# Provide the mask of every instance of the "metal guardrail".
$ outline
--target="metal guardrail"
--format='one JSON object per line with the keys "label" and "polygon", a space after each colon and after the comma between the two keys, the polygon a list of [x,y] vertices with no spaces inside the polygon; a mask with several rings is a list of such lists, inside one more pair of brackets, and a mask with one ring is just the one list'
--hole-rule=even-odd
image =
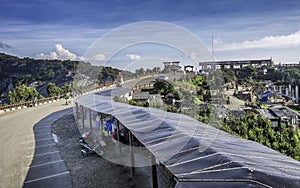
{"label": "metal guardrail", "polygon": [[33,105],[47,102],[60,99],[64,96],[62,95],[60,96],[50,97],[42,99],[40,99],[34,102],[35,101],[27,101],[19,103],[14,104],[10,104],[2,105],[0,106],[0,110],[12,109],[13,108],[17,109],[17,108],[21,107],[21,108],[25,106],[28,107],[35,106]]}
{"label": "metal guardrail", "polygon": [[[40,99],[34,102],[35,101],[27,101],[19,103],[14,104],[10,104],[0,105],[0,110],[5,111],[7,111],[19,109],[36,106],[37,105],[45,104],[47,103],[65,99],[65,96],[67,95],[61,95],[57,96]],[[77,94],[78,95],[83,95],[83,94],[91,91],[100,89],[105,87],[110,86],[114,83],[112,82],[108,82],[98,85],[88,86],[84,89],[80,90]]]}

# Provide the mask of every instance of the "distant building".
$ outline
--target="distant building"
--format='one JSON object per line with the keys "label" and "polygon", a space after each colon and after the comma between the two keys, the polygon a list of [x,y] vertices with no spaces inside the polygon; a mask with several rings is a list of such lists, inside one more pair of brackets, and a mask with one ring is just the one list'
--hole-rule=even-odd
{"label": "distant building", "polygon": [[181,71],[181,67],[179,65],[180,62],[179,61],[176,61],[172,62],[163,62],[164,66],[163,72],[168,73],[173,72],[177,72]]}
{"label": "distant building", "polygon": [[132,99],[136,101],[145,102],[149,100],[150,96],[149,92],[139,92],[137,93],[133,93],[132,95]]}
{"label": "distant building", "polygon": [[271,113],[270,112],[269,110],[265,109],[255,109],[256,113],[259,113],[260,114],[271,121],[271,126],[275,128],[279,127],[280,123],[280,121],[279,117],[276,116]]}
{"label": "distant building", "polygon": [[245,113],[246,112],[242,109],[231,109],[229,112],[230,114],[237,118],[238,118],[242,117]]}
{"label": "distant building", "polygon": [[256,109],[257,112],[263,115],[263,116],[271,121],[272,127],[281,127],[279,126],[283,123],[287,125],[291,125],[294,127],[295,131],[298,131],[300,116],[300,114],[297,112],[285,106],[280,106],[278,107],[274,107],[267,109],[269,110],[261,109]]}
{"label": "distant building", "polygon": [[298,130],[299,125],[300,115],[299,113],[285,106],[279,106],[281,107],[277,107],[269,108],[270,113],[274,115],[274,116],[279,118],[280,123],[286,123],[287,125],[291,125],[296,129],[294,130]]}
{"label": "distant building", "polygon": [[246,101],[253,102],[252,99],[252,93],[251,92],[247,92],[237,91],[239,92],[235,92],[234,95],[236,98]]}
{"label": "distant building", "polygon": [[282,63],[284,64],[280,63],[278,64],[277,68],[282,69],[290,68],[294,67],[299,68],[300,66],[300,62],[296,63]]}
{"label": "distant building", "polygon": [[[185,72],[188,71],[194,72],[194,66],[190,65],[186,65],[185,67],[184,65],[184,70]],[[189,69],[191,70],[188,70]]]}
{"label": "distant building", "polygon": [[216,69],[240,69],[247,66],[262,67],[264,66],[269,67],[273,65],[273,61],[271,57],[270,59],[254,60],[244,60],[226,61],[213,61],[199,62],[199,65],[201,70]]}

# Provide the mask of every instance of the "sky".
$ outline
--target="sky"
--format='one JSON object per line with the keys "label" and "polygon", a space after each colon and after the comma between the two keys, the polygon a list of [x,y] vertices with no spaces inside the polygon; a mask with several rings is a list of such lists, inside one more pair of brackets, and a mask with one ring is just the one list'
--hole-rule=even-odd
{"label": "sky", "polygon": [[[155,59],[162,60],[198,61],[217,60],[262,59],[273,58],[275,63],[298,63],[300,59],[300,1],[296,0],[189,0],[182,1],[166,0],[141,1],[137,0],[111,0],[107,1],[95,0],[0,0],[0,52],[16,55],[20,57],[27,57],[49,59],[69,59],[105,62],[115,60],[115,66],[120,67],[124,61],[129,66],[137,67],[143,60]],[[213,37],[214,56],[206,54],[212,52],[212,39]],[[202,53],[198,53],[196,46],[201,46]],[[129,39],[120,43],[114,39],[123,40],[124,38]],[[195,45],[194,49],[188,47],[188,45]],[[202,52],[205,46],[208,52]],[[97,50],[91,57],[91,51]],[[132,44],[134,40],[139,44]],[[108,53],[108,49],[115,50]],[[132,27],[138,26],[138,30]],[[126,46],[127,42],[132,42]]]}

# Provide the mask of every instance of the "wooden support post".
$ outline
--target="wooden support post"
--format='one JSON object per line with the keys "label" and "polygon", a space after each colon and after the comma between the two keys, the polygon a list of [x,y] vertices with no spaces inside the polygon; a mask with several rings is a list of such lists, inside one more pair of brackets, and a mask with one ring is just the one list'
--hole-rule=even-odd
{"label": "wooden support post", "polygon": [[116,119],[117,134],[117,139],[118,143],[119,153],[121,156],[121,152],[120,139],[120,134],[119,136],[120,132],[120,125],[119,120]]}
{"label": "wooden support post", "polygon": [[75,103],[75,114],[76,124],[78,125],[79,111],[78,107],[78,103]]}
{"label": "wooden support post", "polygon": [[103,115],[104,114],[100,113],[100,128],[101,126],[100,130],[102,131],[103,129],[103,125],[104,127],[103,122]]}
{"label": "wooden support post", "polygon": [[133,143],[132,134],[129,130],[128,134],[129,140],[130,149],[131,157],[131,177],[133,177],[135,173],[135,163],[134,158]]}
{"label": "wooden support post", "polygon": [[90,129],[90,133],[92,133],[92,111],[93,110],[89,109],[89,119]]}
{"label": "wooden support post", "polygon": [[84,111],[83,106],[81,106],[82,122],[82,127],[85,128],[84,121],[85,112]]}
{"label": "wooden support post", "polygon": [[120,141],[119,130],[120,132],[119,122],[116,118],[116,122],[117,134],[117,139],[118,143]]}
{"label": "wooden support post", "polygon": [[152,171],[152,182],[153,188],[158,188],[157,174],[156,161],[155,157],[151,152],[151,157]]}
{"label": "wooden support post", "polygon": [[100,140],[103,140],[103,126],[102,113],[97,112],[98,116],[100,115],[100,119],[99,124],[100,128],[99,126],[100,130]]}

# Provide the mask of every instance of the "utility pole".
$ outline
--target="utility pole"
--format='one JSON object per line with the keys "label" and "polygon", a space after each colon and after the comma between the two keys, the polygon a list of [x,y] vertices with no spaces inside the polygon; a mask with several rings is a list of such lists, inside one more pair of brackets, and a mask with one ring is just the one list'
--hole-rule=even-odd
{"label": "utility pole", "polygon": [[211,42],[212,48],[212,61],[215,61],[214,54],[214,39],[212,35],[212,44]]}

